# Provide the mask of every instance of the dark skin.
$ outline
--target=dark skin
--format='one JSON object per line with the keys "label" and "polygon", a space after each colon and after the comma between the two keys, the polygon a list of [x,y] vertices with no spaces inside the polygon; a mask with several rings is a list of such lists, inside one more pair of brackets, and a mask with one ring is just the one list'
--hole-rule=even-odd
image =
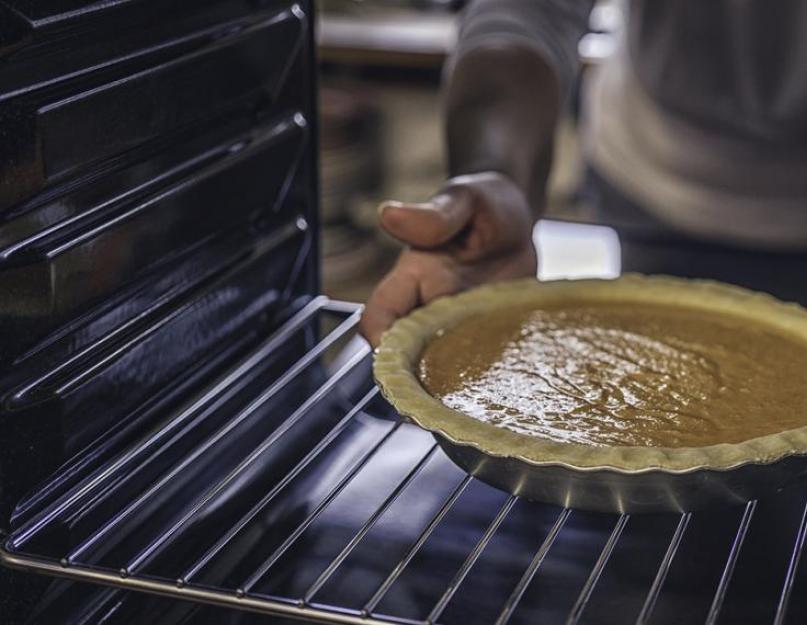
{"label": "dark skin", "polygon": [[446,124],[450,179],[431,199],[423,203],[388,201],[379,206],[380,225],[391,235],[408,246],[368,299],[361,321],[361,332],[375,347],[384,331],[397,319],[440,296],[455,293],[483,283],[536,275],[537,257],[532,241],[532,227],[543,209],[546,183],[551,162],[552,140],[558,117],[560,96],[556,76],[540,55],[527,45],[515,44],[481,46],[463,55],[451,70],[446,93]]}

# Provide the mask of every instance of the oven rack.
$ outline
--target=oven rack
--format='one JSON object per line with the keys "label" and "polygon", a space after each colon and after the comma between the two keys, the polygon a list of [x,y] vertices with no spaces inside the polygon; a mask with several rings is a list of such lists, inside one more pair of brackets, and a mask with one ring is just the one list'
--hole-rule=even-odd
{"label": "oven rack", "polygon": [[[645,516],[593,514],[531,503],[490,488],[454,468],[428,434],[397,419],[380,397],[369,376],[369,347],[350,338],[358,321],[361,307],[320,297],[311,302],[215,384],[126,451],[50,502],[10,534],[0,554],[5,566],[196,602],[310,621],[352,625],[534,622],[538,616],[565,623],[768,622],[780,625],[804,621],[807,576],[801,563],[807,529],[807,491],[801,486],[766,500],[723,511]],[[205,475],[201,463],[231,443],[244,455],[220,474],[170,498],[185,502],[156,529],[148,523],[174,481]],[[338,319],[321,337],[306,344],[295,363],[267,380],[258,393],[248,381],[268,358],[318,330],[324,316]],[[272,407],[288,411],[263,438],[252,440],[251,431],[236,439],[237,430],[288,390],[291,396]],[[258,564],[236,582],[210,582],[230,564],[237,570],[246,545],[257,551]],[[226,505],[246,498],[253,502],[211,533],[204,525]],[[218,411],[225,415],[179,457],[168,455]],[[135,474],[166,455],[164,473],[133,488]],[[243,538],[257,528],[271,538],[271,547]],[[327,366],[322,356],[345,341],[348,345]],[[762,557],[766,560],[766,582],[753,583]],[[165,576],[166,562],[182,562],[181,573]],[[300,392],[294,384],[316,380],[313,390]],[[286,470],[270,479],[265,477],[285,462]],[[286,594],[272,592],[273,586],[297,589]],[[772,547],[766,542],[774,531],[780,540]],[[229,402],[244,395],[234,412]],[[504,589],[490,579],[510,581]],[[289,572],[302,572],[289,583]],[[312,419],[319,428],[304,427]]]}

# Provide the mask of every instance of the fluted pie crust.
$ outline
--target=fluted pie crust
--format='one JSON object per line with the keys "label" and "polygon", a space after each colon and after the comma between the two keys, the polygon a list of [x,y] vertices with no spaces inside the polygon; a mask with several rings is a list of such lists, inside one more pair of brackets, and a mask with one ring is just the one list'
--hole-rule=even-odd
{"label": "fluted pie crust", "polygon": [[537,466],[558,465],[581,470],[608,469],[632,473],[656,470],[681,473],[704,469],[727,470],[751,463],[761,464],[774,462],[787,456],[807,454],[807,426],[763,436],[738,443],[726,443],[695,447],[597,446],[552,441],[520,433],[473,418],[447,406],[424,389],[418,376],[418,366],[424,348],[439,331],[450,328],[469,316],[492,312],[500,308],[521,306],[558,307],[569,301],[599,303],[675,306],[731,315],[787,333],[807,342],[807,310],[795,304],[782,302],[768,295],[711,281],[628,274],[615,280],[591,280],[540,282],[530,279],[486,285],[455,296],[441,298],[399,320],[383,336],[375,354],[374,376],[383,394],[398,411],[425,429],[443,437],[453,444],[471,446],[489,455],[514,458]]}

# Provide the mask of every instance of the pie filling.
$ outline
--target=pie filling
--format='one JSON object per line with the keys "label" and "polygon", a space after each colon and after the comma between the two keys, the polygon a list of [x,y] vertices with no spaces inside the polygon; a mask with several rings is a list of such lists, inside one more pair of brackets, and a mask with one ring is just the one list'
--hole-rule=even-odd
{"label": "pie filling", "polygon": [[426,390],[449,407],[475,418],[516,432],[555,441],[602,446],[696,447],[722,443],[735,443],[807,425],[807,342],[765,324],[718,312],[644,304],[582,303],[561,308],[514,307],[471,316],[434,337],[420,357],[419,378]]}

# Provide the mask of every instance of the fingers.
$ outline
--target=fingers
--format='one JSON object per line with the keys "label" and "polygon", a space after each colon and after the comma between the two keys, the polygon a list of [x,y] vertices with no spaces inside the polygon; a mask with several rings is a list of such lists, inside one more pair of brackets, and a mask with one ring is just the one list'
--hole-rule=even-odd
{"label": "fingers", "polygon": [[461,187],[435,195],[430,201],[423,203],[405,203],[393,201],[383,202],[379,208],[379,217],[381,225],[390,235],[403,242],[416,248],[430,249],[444,245],[465,229],[473,216],[472,195]]}
{"label": "fingers", "polygon": [[366,303],[360,323],[359,329],[361,333],[370,343],[374,347],[378,345],[381,335],[399,318],[405,315],[417,306],[419,297],[419,285],[416,277],[401,269],[400,262],[377,286]]}
{"label": "fingers", "polygon": [[502,174],[485,172],[450,179],[445,188],[428,202],[422,204],[386,202],[379,209],[380,223],[386,231],[412,248],[402,253],[395,267],[376,288],[366,305],[359,329],[373,346],[377,345],[383,333],[399,318],[404,316],[416,307],[440,296],[455,293],[474,284],[521,275],[534,275],[536,259],[531,237],[532,229],[532,216],[526,197],[514,182]]}
{"label": "fingers", "polygon": [[360,324],[360,331],[373,347],[377,346],[382,334],[398,319],[406,315],[419,305],[427,303],[440,296],[455,293],[462,289],[462,282],[456,270],[451,263],[435,253],[414,251],[407,251],[402,254],[393,270],[380,282],[367,301]]}

